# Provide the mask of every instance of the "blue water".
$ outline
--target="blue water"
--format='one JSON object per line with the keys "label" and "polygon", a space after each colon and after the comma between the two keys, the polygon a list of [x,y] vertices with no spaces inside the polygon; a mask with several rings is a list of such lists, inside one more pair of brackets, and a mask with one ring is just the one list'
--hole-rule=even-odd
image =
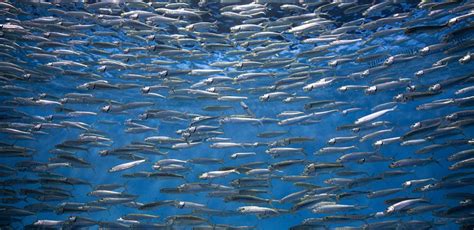
{"label": "blue water", "polygon": [[[380,27],[376,30],[358,30],[350,35],[350,39],[361,38],[361,41],[332,47],[325,56],[340,56],[352,54],[371,45],[378,46],[363,55],[386,53],[386,57],[401,54],[416,56],[412,60],[393,64],[379,72],[361,78],[356,74],[371,68],[370,64],[354,62],[357,54],[350,61],[331,68],[327,61],[309,62],[308,57],[295,59],[312,70],[328,69],[322,74],[314,74],[303,85],[283,91],[296,96],[310,96],[310,100],[287,103],[281,102],[285,98],[265,102],[259,101],[259,97],[271,91],[244,91],[248,89],[269,86],[291,74],[295,67],[241,69],[234,67],[225,68],[211,67],[211,63],[226,61],[243,61],[239,55],[226,55],[225,52],[234,49],[253,51],[239,45],[219,51],[209,51],[202,47],[179,47],[205,54],[202,58],[187,60],[168,58],[146,50],[129,53],[143,55],[140,59],[125,62],[130,65],[151,64],[147,67],[99,70],[99,60],[115,54],[124,54],[127,48],[153,46],[161,43],[133,38],[124,27],[101,26],[93,19],[82,19],[67,15],[59,15],[50,10],[84,11],[83,4],[40,5],[13,1],[13,5],[25,13],[5,13],[1,18],[2,24],[18,22],[32,34],[44,37],[45,30],[26,23],[35,18],[53,16],[62,20],[65,26],[77,24],[97,24],[94,28],[77,31],[85,35],[62,38],[50,37],[51,41],[73,44],[73,41],[120,42],[122,46],[115,48],[102,48],[107,54],[94,53],[95,47],[89,44],[76,44],[69,47],[44,47],[38,50],[38,42],[22,40],[20,35],[2,28],[4,45],[16,44],[13,49],[2,47],[2,62],[14,63],[35,76],[28,79],[15,79],[4,73],[1,94],[2,127],[11,127],[13,123],[38,124],[45,122],[59,124],[63,121],[81,122],[112,141],[102,142],[109,146],[80,145],[88,150],[67,150],[91,164],[91,168],[63,167],[46,171],[53,174],[84,180],[91,185],[53,185],[70,191],[71,197],[61,200],[43,202],[57,207],[64,202],[92,203],[100,198],[87,195],[96,185],[116,183],[125,185],[125,192],[137,195],[136,202],[143,203],[166,200],[187,201],[204,204],[208,209],[235,212],[227,217],[211,214],[193,214],[209,220],[209,224],[223,224],[235,226],[252,226],[258,229],[287,229],[309,218],[349,214],[370,215],[387,210],[386,200],[399,197],[425,198],[431,204],[444,204],[443,210],[457,206],[462,199],[448,199],[445,194],[471,191],[472,182],[456,188],[446,188],[425,192],[413,192],[414,187],[383,197],[368,199],[365,194],[334,200],[338,204],[363,205],[362,209],[325,214],[316,214],[306,209],[265,218],[236,212],[239,207],[253,204],[225,202],[223,197],[209,197],[208,192],[164,193],[159,189],[174,188],[184,183],[201,182],[231,186],[231,180],[248,177],[244,172],[210,180],[202,180],[198,178],[202,173],[261,161],[255,168],[266,168],[271,164],[288,159],[305,159],[304,163],[273,171],[269,187],[257,188],[268,191],[258,197],[277,200],[303,189],[288,181],[281,181],[280,176],[301,175],[306,165],[317,162],[333,162],[346,153],[362,151],[376,151],[386,157],[385,161],[360,163],[354,162],[344,163],[344,170],[360,171],[365,174],[350,176],[337,176],[336,171],[318,174],[313,178],[303,181],[320,186],[330,186],[323,181],[334,177],[355,178],[377,176],[392,169],[388,167],[393,160],[433,157],[438,162],[422,166],[401,168],[407,171],[407,175],[387,177],[351,188],[346,186],[329,193],[338,194],[353,191],[374,191],[391,188],[402,188],[402,183],[408,180],[434,178],[439,182],[445,176],[459,172],[470,172],[469,167],[455,171],[448,169],[454,163],[446,160],[453,153],[473,148],[470,144],[452,145],[437,151],[421,154],[414,153],[425,146],[444,143],[451,140],[472,139],[473,127],[461,127],[459,134],[449,135],[415,146],[402,146],[398,142],[375,148],[372,143],[385,138],[402,136],[410,130],[410,125],[419,121],[446,116],[455,112],[472,109],[454,104],[433,109],[421,110],[416,107],[441,99],[472,97],[472,92],[456,95],[457,90],[472,85],[472,78],[441,89],[439,94],[396,104],[396,109],[373,121],[389,121],[388,125],[357,133],[347,130],[336,131],[337,126],[352,124],[359,118],[374,112],[371,108],[384,103],[393,102],[396,95],[409,92],[405,86],[368,95],[362,90],[337,91],[339,87],[346,85],[373,85],[372,80],[383,77],[410,79],[407,85],[416,86],[416,91],[424,92],[431,86],[446,80],[469,75],[474,69],[472,63],[461,64],[456,57],[445,67],[419,77],[414,76],[417,71],[431,67],[433,63],[448,56],[468,54],[470,48],[450,54],[435,52],[423,56],[415,53],[422,48],[440,42],[445,34],[469,25],[471,18],[441,30],[408,34],[401,32],[373,39],[368,44],[364,43],[376,31],[420,25],[408,25],[404,23],[429,16],[429,10],[416,7],[417,3],[396,4],[396,8],[365,19],[368,22],[402,12],[413,12],[407,19]],[[135,151],[131,152],[148,160],[144,164],[119,172],[107,172],[114,166],[132,161],[111,155],[101,156],[100,151],[117,149],[153,136],[182,137],[175,131],[188,128],[194,115],[215,116],[220,118],[205,124],[218,126],[222,138],[230,138],[229,142],[243,143],[270,142],[284,138],[301,136],[314,138],[313,141],[291,144],[287,147],[304,148],[305,155],[298,154],[288,157],[273,158],[265,152],[269,147],[264,145],[256,147],[210,148],[212,142],[204,140],[196,146],[179,150],[171,149],[171,145],[155,145],[158,150],[168,154],[164,156]],[[2,164],[14,167],[25,161],[48,163],[59,143],[76,140],[87,131],[73,127],[43,128],[39,131],[27,127],[18,129],[30,133],[31,140],[12,135],[2,129],[1,142],[32,149],[32,157],[2,157]],[[214,98],[200,98],[193,94],[184,94],[187,98],[173,98],[173,90],[188,89],[195,83],[213,76],[238,76],[236,71],[277,73],[275,77],[258,78],[247,82],[227,82],[197,88],[202,89],[225,85],[242,91],[219,92],[219,96],[246,96],[245,102],[257,118],[276,119],[260,123],[219,123],[219,119],[235,114],[246,115],[238,101],[221,101]],[[142,222],[166,224],[166,217],[181,214],[192,214],[192,209],[180,209],[170,205],[144,211],[122,204],[105,206],[105,211],[63,213],[41,212],[12,221],[11,226],[20,229],[39,220],[65,220],[72,216],[86,217],[102,223],[112,222],[129,213],[141,213],[160,215],[160,219],[146,220]],[[144,171],[153,172],[152,166],[156,161],[167,158],[186,160],[200,157],[223,159],[223,164],[198,164],[186,163],[187,170],[179,173],[186,179],[122,178],[123,174]],[[399,213],[382,217],[369,217],[363,221],[331,222],[321,223],[332,229],[341,226],[361,227],[367,224],[390,220],[399,220],[399,228],[404,229],[402,224],[412,220],[426,221],[435,229],[459,229],[454,218],[445,218],[432,212],[418,214]],[[338,112],[322,117],[319,122],[308,124],[278,125],[277,121],[284,119],[276,115],[284,111],[302,111],[306,114],[333,109],[304,110],[305,103],[320,100],[333,100],[346,103],[336,108]],[[330,138],[363,134],[393,127],[393,131],[363,142],[356,140],[334,146],[357,146],[354,150],[320,155],[312,154],[326,146]],[[59,102],[68,93],[87,93],[104,100],[98,103],[39,105],[18,104],[18,98],[39,98]],[[60,67],[56,73],[46,65],[51,61],[26,56],[35,52],[49,53],[59,49],[71,49],[82,54],[58,56],[58,60],[67,60],[82,63],[88,67]],[[299,53],[315,48],[314,44],[301,44],[302,40],[317,35],[297,36],[287,32],[271,42],[288,41],[291,47],[269,58],[295,58]],[[220,21],[218,32],[227,35],[230,27],[238,24],[240,20],[224,19],[217,10],[224,5],[209,2],[210,15],[203,16],[203,21]],[[107,100],[114,103],[153,102],[151,106],[127,110],[122,113],[103,112],[101,107],[108,105]],[[41,184],[35,183],[2,187],[17,191],[17,197],[26,199],[13,204],[1,204],[22,208],[27,205],[42,202],[20,194],[21,189],[39,189]],[[140,115],[150,110],[174,110],[184,114],[184,119],[140,119]],[[96,80],[105,80],[112,84],[136,84],[129,89],[77,89],[81,85]],[[0,181],[45,178],[45,172],[34,171],[34,166],[11,175],[2,177]],[[420,23],[439,25],[456,16],[467,14],[468,10],[451,13],[447,10],[469,3],[461,3],[441,11],[446,14]],[[333,76],[352,76],[308,92],[302,90],[303,86]],[[222,73],[209,76],[192,76],[187,73],[172,75],[176,70],[221,69]],[[125,133],[127,120],[158,129],[140,133]],[[336,27],[363,15],[344,15],[336,9],[328,13],[336,22]],[[168,84],[172,89],[151,90],[166,98],[154,97],[141,93],[141,87]],[[278,10],[278,4],[270,4],[267,15],[272,21],[285,16],[284,12]],[[149,79],[125,79],[124,74],[135,74],[157,76],[159,71],[167,71],[168,75]],[[276,130],[289,131],[285,135],[272,138],[258,138],[257,134]],[[274,202],[273,204],[254,204],[258,206],[288,210],[295,204]],[[95,111],[96,115],[72,117],[67,115],[69,111]],[[256,152],[255,156],[238,159],[229,158],[235,152]],[[223,111],[204,111],[203,107],[216,105],[233,107]],[[64,70],[95,74],[98,78],[68,75]],[[178,34],[175,28],[163,28],[156,34]],[[94,36],[95,31],[113,32],[115,36]],[[343,116],[341,110],[357,107],[362,109]],[[151,63],[158,60],[174,61],[176,64],[160,65]],[[43,81],[36,80],[35,71],[48,78]],[[124,3],[120,5],[125,12],[135,8]],[[200,37],[190,32],[180,33],[192,38]],[[10,90],[7,86],[21,87],[25,90]],[[448,42],[449,47],[458,47],[460,43]],[[169,84],[169,80],[184,81],[175,85]],[[194,226],[173,226],[177,228],[190,228]],[[6,210],[0,217],[7,219]],[[53,120],[43,120],[52,114]],[[176,43],[162,43],[178,47]],[[10,221],[1,221],[6,227]],[[465,217],[471,216],[467,210]]]}

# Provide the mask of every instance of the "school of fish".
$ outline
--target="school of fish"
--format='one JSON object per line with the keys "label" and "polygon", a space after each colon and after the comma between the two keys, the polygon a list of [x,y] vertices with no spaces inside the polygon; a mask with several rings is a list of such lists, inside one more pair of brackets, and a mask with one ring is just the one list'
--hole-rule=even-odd
{"label": "school of fish", "polygon": [[368,229],[474,229],[474,170],[474,68],[471,51],[474,47],[474,0],[414,1],[394,0],[372,1],[249,0],[151,1],[49,1],[9,0],[0,3],[0,229],[337,229],[341,230]]}

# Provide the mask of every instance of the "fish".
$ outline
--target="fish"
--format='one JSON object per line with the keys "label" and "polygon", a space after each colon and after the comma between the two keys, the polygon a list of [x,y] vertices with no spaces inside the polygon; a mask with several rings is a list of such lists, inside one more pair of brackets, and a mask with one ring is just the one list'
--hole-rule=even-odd
{"label": "fish", "polygon": [[394,111],[397,107],[396,105],[395,107],[388,109],[381,110],[365,116],[357,119],[354,123],[354,124],[359,125],[365,123],[366,123],[373,120],[378,118],[389,112],[390,112]]}
{"label": "fish", "polygon": [[110,172],[116,172],[126,170],[132,168],[145,162],[147,160],[145,159],[141,159],[143,160],[138,160],[121,164],[115,166],[108,170]]}
{"label": "fish", "polygon": [[418,203],[425,203],[429,202],[425,199],[419,198],[415,198],[417,199],[409,199],[401,201],[390,206],[389,206],[385,212],[386,214],[390,214],[401,211],[403,209]]}

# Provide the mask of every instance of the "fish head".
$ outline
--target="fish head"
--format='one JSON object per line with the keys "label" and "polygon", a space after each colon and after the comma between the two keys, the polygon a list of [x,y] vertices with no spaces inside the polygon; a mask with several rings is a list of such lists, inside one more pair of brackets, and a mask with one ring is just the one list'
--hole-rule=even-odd
{"label": "fish head", "polygon": [[472,55],[468,54],[465,56],[460,59],[459,58],[459,63],[461,64],[465,64],[469,62],[471,58],[471,56]]}
{"label": "fish head", "polygon": [[428,185],[423,186],[415,189],[414,191],[419,192],[423,192],[428,190],[434,186],[432,184],[428,184]]}
{"label": "fish head", "polygon": [[388,58],[384,61],[384,65],[389,65],[393,64],[395,59],[394,58],[393,56],[392,56]]}
{"label": "fish head", "polygon": [[49,116],[45,116],[44,119],[50,121],[52,121],[54,117],[53,115],[47,115]]}
{"label": "fish head", "polygon": [[374,142],[373,145],[374,148],[379,148],[384,144],[383,141],[379,141],[381,140]]}
{"label": "fish head", "polygon": [[410,99],[404,94],[398,94],[398,95],[394,97],[394,100],[398,102],[406,102]]}
{"label": "fish head", "polygon": [[378,218],[376,217],[382,217],[386,215],[386,213],[384,212],[378,212],[374,214],[374,217]]}
{"label": "fish head", "polygon": [[33,127],[34,131],[35,129],[36,131],[41,129],[42,125],[41,123],[38,124]]}
{"label": "fish head", "polygon": [[98,66],[98,71],[101,72],[105,72],[107,68],[108,67],[104,65],[99,67]]}
{"label": "fish head", "polygon": [[239,68],[243,68],[244,64],[243,62],[240,62],[236,64],[235,63],[234,67]]}
{"label": "fish head", "polygon": [[329,139],[327,143],[331,145],[334,145],[336,143],[336,139],[335,138],[331,138],[330,141]]}
{"label": "fish head", "polygon": [[412,182],[411,181],[407,181],[403,183],[403,187],[406,188],[411,186],[412,184]]}
{"label": "fish head", "polygon": [[284,99],[283,102],[288,103],[293,101],[294,99],[294,97],[288,97]]}
{"label": "fish head", "polygon": [[435,84],[431,86],[430,86],[428,90],[432,92],[436,92],[440,91],[442,86],[440,85],[442,84]]}
{"label": "fish head", "polygon": [[111,105],[105,105],[107,106],[103,106],[101,109],[101,111],[105,112],[109,112],[111,108]]}
{"label": "fish head", "polygon": [[308,86],[304,86],[303,89],[305,92],[311,91],[313,89],[313,85],[306,85]]}
{"label": "fish head", "polygon": [[365,90],[365,92],[366,94],[371,95],[376,93],[377,92],[377,88],[376,86],[372,86],[368,88]]}
{"label": "fish head", "polygon": [[259,100],[263,102],[264,101],[269,101],[267,100],[271,97],[268,95],[264,95],[262,96],[261,97],[260,95]]}
{"label": "fish head", "polygon": [[146,120],[148,117],[148,113],[144,113],[139,115],[138,116],[140,120]]}
{"label": "fish head", "polygon": [[410,126],[411,129],[417,129],[422,127],[422,126],[421,122],[417,122]]}
{"label": "fish head", "polygon": [[408,85],[406,90],[410,92],[412,92],[416,91],[417,87],[418,86],[412,85]]}
{"label": "fish head", "polygon": [[27,80],[29,80],[30,79],[32,75],[28,73],[29,74],[24,74],[23,77],[24,78]]}
{"label": "fish head", "polygon": [[146,94],[150,92],[151,88],[152,87],[143,87],[142,89],[141,87],[141,92],[144,94]]}
{"label": "fish head", "polygon": [[103,156],[107,156],[109,152],[108,150],[101,150],[100,152],[99,150],[99,155]]}
{"label": "fish head", "polygon": [[183,132],[181,135],[182,137],[186,139],[190,137],[191,135],[191,133],[187,132]]}
{"label": "fish head", "polygon": [[207,79],[206,79],[202,82],[207,85],[214,83],[212,82],[214,82],[214,78],[209,78]]}
{"label": "fish head", "polygon": [[448,115],[444,118],[449,121],[454,121],[458,119],[458,115],[455,113]]}
{"label": "fish head", "polygon": [[420,77],[424,75],[424,71],[422,70],[420,70],[416,72],[415,75],[416,77]]}
{"label": "fish head", "polygon": [[364,77],[368,76],[370,74],[370,70],[366,70],[364,71],[360,74]]}
{"label": "fish head", "polygon": [[155,40],[156,36],[154,35],[150,35],[146,37],[146,39],[147,41],[151,41]]}
{"label": "fish head", "polygon": [[90,85],[91,84],[86,83],[81,85],[80,85],[76,87],[78,89],[85,90],[89,89]]}
{"label": "fish head", "polygon": [[448,22],[448,26],[452,26],[460,21],[459,18],[455,17],[453,18],[451,18]]}
{"label": "fish head", "polygon": [[192,126],[188,128],[187,131],[191,133],[194,133],[197,129],[197,127],[196,126]]}
{"label": "fish head", "polygon": [[206,89],[206,91],[211,92],[217,92],[217,89],[215,87],[211,87],[211,88]]}
{"label": "fish head", "polygon": [[185,202],[181,201],[177,202],[176,201],[175,205],[177,208],[182,209],[185,207]]}
{"label": "fish head", "polygon": [[237,211],[242,213],[247,212],[248,212],[248,208],[246,207],[239,207],[237,210]]}
{"label": "fish head", "polygon": [[430,47],[425,47],[421,49],[420,48],[419,53],[422,55],[427,55],[430,51]]}
{"label": "fish head", "polygon": [[337,90],[341,92],[346,92],[348,88],[347,86],[342,86],[337,89]]}

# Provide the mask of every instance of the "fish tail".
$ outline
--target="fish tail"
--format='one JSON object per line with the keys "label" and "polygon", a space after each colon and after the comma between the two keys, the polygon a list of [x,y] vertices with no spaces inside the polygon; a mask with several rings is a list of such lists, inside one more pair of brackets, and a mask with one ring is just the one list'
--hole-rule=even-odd
{"label": "fish tail", "polygon": [[436,159],[432,156],[429,158],[432,160],[438,165],[442,167],[442,166],[441,162]]}

